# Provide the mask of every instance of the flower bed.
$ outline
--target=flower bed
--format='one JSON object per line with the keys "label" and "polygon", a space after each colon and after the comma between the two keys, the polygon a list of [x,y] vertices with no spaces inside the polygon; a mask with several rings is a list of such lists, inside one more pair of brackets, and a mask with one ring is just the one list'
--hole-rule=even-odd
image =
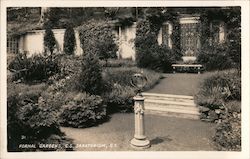
{"label": "flower bed", "polygon": [[201,120],[205,121],[216,122],[218,123],[215,136],[214,135],[214,140],[217,144],[219,150],[240,150],[241,148],[241,102],[240,104],[241,98],[241,74],[239,70],[231,69],[232,70],[220,71],[212,73],[204,80],[198,93],[195,98],[196,102],[200,107],[201,116]]}

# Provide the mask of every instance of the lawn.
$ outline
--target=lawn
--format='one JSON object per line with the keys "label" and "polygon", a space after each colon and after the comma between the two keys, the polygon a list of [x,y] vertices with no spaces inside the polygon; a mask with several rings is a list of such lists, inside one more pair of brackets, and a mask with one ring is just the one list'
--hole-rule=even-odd
{"label": "lawn", "polygon": [[182,73],[181,73],[178,73],[174,74],[163,74],[163,76],[164,78],[160,80],[159,84],[157,85],[152,89],[146,92],[153,93],[174,94],[177,95],[188,95],[192,96],[196,94],[199,90],[200,83],[207,75],[207,73],[203,74]]}
{"label": "lawn", "polygon": [[[215,150],[212,140],[215,124],[202,122],[198,120],[193,120],[170,117],[165,117],[154,115],[145,114],[145,121],[146,135],[151,142],[151,147],[145,151],[200,151],[202,150],[207,151],[211,151]],[[130,147],[129,141],[133,138],[134,132],[134,114],[130,113],[122,114],[118,113],[112,115],[110,121],[96,127],[82,129],[61,127],[61,130],[70,138],[74,140],[74,144],[77,146],[76,150],[83,151],[133,151],[134,149]],[[90,147],[96,145],[96,147]]]}

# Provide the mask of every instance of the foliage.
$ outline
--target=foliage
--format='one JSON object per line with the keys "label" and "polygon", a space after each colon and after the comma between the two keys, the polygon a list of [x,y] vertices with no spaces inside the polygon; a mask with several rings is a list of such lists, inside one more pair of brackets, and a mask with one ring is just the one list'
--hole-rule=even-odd
{"label": "foliage", "polygon": [[[54,109],[50,107],[50,103],[45,102],[40,96],[45,87],[44,84],[27,86],[22,84],[8,84],[7,113],[8,121],[7,125],[8,137],[8,151],[35,151],[39,149],[43,151],[50,150],[58,150],[55,148],[47,149],[39,148],[38,143],[46,143],[51,142],[52,136],[55,135],[58,137],[58,143],[63,144],[68,142],[64,135],[59,128],[58,117],[57,113]],[[36,145],[36,148],[23,149],[19,147],[19,144],[32,144]]]}
{"label": "foliage", "polygon": [[75,33],[73,28],[72,25],[70,25],[70,23],[66,29],[64,36],[64,52],[69,55],[72,55],[74,52],[75,46],[76,44]]}
{"label": "foliage", "polygon": [[106,116],[106,107],[103,103],[103,101],[100,96],[90,95],[89,95],[85,93],[78,93],[71,97],[68,97],[67,101],[69,101],[62,108],[62,114],[60,115],[61,119],[61,123],[65,126],[79,127],[80,128],[93,126],[105,120]]}
{"label": "foliage", "polygon": [[12,61],[11,59],[10,63],[8,63],[8,69],[18,70],[22,70],[23,69],[28,68],[29,64],[30,66],[30,61],[28,59],[27,55],[23,53],[23,54],[21,53],[19,54],[18,54],[14,57],[12,57]]}
{"label": "foliage", "polygon": [[228,151],[235,150],[239,151],[241,148],[241,101],[240,103],[241,97],[241,80],[240,71],[235,69],[231,69],[233,70],[219,71],[213,73],[204,80],[201,86],[201,89],[196,96],[196,101],[199,106],[200,104],[201,119],[207,121],[217,122],[218,124],[216,128],[216,132],[214,137],[214,141],[215,141],[219,150],[226,150]]}
{"label": "foliage", "polygon": [[177,53],[174,53],[174,50],[172,50],[166,46],[162,45],[159,46],[157,41],[157,37],[160,27],[159,21],[158,23],[156,23],[154,18],[150,17],[150,19],[144,19],[138,22],[136,33],[135,43],[136,51],[136,59],[137,65],[138,67],[147,68],[160,71],[171,71],[171,64],[175,62],[178,58]]}
{"label": "foliage", "polygon": [[52,30],[52,25],[50,21],[46,23],[45,24],[45,31],[44,40],[44,44],[46,52],[47,54],[47,51],[50,51],[50,55],[52,55],[54,50],[56,46],[56,40],[54,36],[54,34]]}
{"label": "foliage", "polygon": [[[199,61],[206,66],[208,70],[219,70],[231,68],[240,68],[241,64],[241,18],[240,13],[241,15],[240,7],[233,7],[226,10],[216,9],[210,10],[208,9],[201,11],[201,28],[202,32],[201,33],[201,37],[206,37],[201,39],[201,46],[202,46],[200,55],[198,57],[198,61]],[[217,41],[213,41],[215,32],[219,31],[216,29],[210,29],[212,23],[212,25],[217,21],[224,22],[227,30],[226,40],[222,46],[218,45]],[[213,60],[210,64],[209,60]]]}
{"label": "foliage", "polygon": [[197,100],[199,105],[206,105],[206,102],[203,101],[207,99],[204,97],[211,97],[215,99],[217,98],[223,100],[223,101],[234,100],[241,100],[241,78],[240,71],[239,71],[235,69],[230,69],[232,70],[221,71],[215,72],[207,77],[203,82],[201,86],[201,88],[198,94],[197,95]]}
{"label": "foliage", "polygon": [[80,86],[80,90],[85,91],[91,94],[95,94],[97,95],[102,93],[102,69],[98,59],[96,55],[94,54],[88,53],[84,55],[82,66],[79,79]]}
{"label": "foliage", "polygon": [[79,33],[80,39],[84,52],[88,54],[89,53],[97,55],[100,58],[98,59],[102,59],[106,60],[109,58],[116,58],[116,53],[118,50],[118,48],[114,40],[115,38],[112,32],[112,29],[108,22],[109,21],[105,21],[99,20],[100,21],[94,20],[90,20],[78,28],[79,29]]}
{"label": "foliage", "polygon": [[103,95],[103,98],[107,104],[107,113],[110,114],[117,112],[132,112],[133,108],[133,96],[135,96],[135,88],[134,88],[130,86],[121,86],[121,85],[117,83],[112,86],[112,90]]}
{"label": "foliage", "polygon": [[198,56],[198,62],[202,64],[204,64],[203,65],[207,71],[216,70],[223,70],[231,68],[234,68],[236,65],[230,57],[229,54],[229,47],[225,44],[221,45],[217,45],[207,46],[205,49],[205,45]]}
{"label": "foliage", "polygon": [[214,140],[217,144],[217,146],[219,150],[234,151],[240,151],[241,149],[241,107],[241,103],[237,101],[233,101],[226,104],[227,112],[226,117],[222,122],[218,124],[216,128],[216,132],[214,138]]}
{"label": "foliage", "polygon": [[8,69],[14,72],[15,74],[13,78],[13,80],[17,80],[22,79],[25,81],[44,80],[48,79],[51,76],[59,72],[57,57],[55,56],[51,57],[40,55],[34,55],[28,58],[26,54],[18,54],[13,61],[9,64]]}
{"label": "foliage", "polygon": [[132,67],[136,66],[136,63],[131,59],[109,59],[106,61],[101,60],[100,62],[103,67]]}
{"label": "foliage", "polygon": [[109,67],[111,68],[106,68],[103,72],[103,79],[108,86],[109,90],[108,90],[103,94],[103,98],[106,103],[107,101],[107,111],[108,113],[121,112],[130,112],[132,111],[133,99],[132,99],[135,94],[136,90],[136,88],[132,87],[131,82],[132,76],[133,74],[143,72],[143,75],[147,77],[147,82],[143,89],[147,90],[151,88],[156,84],[157,84],[160,78],[160,74],[150,70],[144,69],[140,69],[136,67]]}

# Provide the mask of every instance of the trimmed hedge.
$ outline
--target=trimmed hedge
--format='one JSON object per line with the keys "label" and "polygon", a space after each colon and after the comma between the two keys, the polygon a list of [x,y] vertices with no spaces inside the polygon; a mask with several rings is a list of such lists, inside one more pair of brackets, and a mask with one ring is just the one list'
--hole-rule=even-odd
{"label": "trimmed hedge", "polygon": [[[42,92],[46,89],[44,85],[34,85],[28,86],[21,84],[8,84],[7,112],[7,116],[8,118],[7,123],[8,147],[8,151],[34,151],[38,150],[43,151],[51,151],[60,150],[57,148],[39,148],[38,144],[43,143],[53,143],[56,135],[57,139],[57,142],[62,145],[61,150],[73,150],[63,147],[63,145],[69,143],[73,143],[69,140],[68,140],[60,130],[58,120],[58,115],[56,110],[48,103],[40,97]],[[21,144],[33,144],[37,146],[34,148],[23,148],[18,146]]]}
{"label": "trimmed hedge", "polygon": [[100,96],[90,95],[89,95],[85,93],[78,93],[71,97],[68,97],[66,104],[62,107],[62,112],[60,115],[60,123],[65,126],[69,126],[81,128],[86,127],[90,127],[102,122],[105,121],[106,117],[106,107],[103,102],[103,101]]}

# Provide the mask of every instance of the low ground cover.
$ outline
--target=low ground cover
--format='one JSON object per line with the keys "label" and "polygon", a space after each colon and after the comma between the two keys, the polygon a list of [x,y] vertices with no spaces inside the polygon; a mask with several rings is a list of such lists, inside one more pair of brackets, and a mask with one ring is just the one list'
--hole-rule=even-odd
{"label": "low ground cover", "polygon": [[239,151],[241,148],[241,71],[234,69],[230,69],[232,70],[218,71],[209,74],[202,84],[200,90],[196,96],[196,101],[199,106],[200,104],[201,118],[203,120],[218,123],[216,128],[216,132],[213,140],[217,143],[217,148],[220,150],[232,150]]}

